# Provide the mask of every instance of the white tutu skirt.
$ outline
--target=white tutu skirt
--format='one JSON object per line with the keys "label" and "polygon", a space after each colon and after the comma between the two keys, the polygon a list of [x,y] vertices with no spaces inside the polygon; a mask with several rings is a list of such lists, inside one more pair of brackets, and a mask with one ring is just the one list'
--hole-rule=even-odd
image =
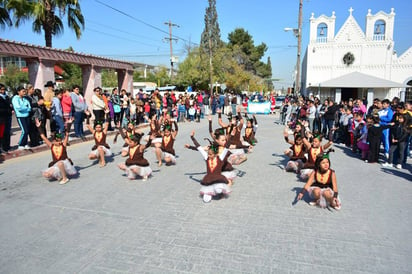
{"label": "white tutu skirt", "polygon": [[243,140],[242,143],[243,146],[250,146],[252,145],[248,142]]}
{"label": "white tutu skirt", "polygon": [[242,157],[246,157],[246,155],[243,149],[230,149],[229,151],[231,152],[230,156],[228,158],[228,162],[232,164],[232,165],[236,165],[240,164],[238,162]]}
{"label": "white tutu skirt", "polygon": [[[310,198],[315,199],[314,194],[313,196],[314,189],[320,189],[320,194],[321,194],[319,202],[319,206],[323,208],[325,208],[328,206],[330,206],[326,199],[325,200],[324,193],[326,191],[330,191],[330,192],[333,197],[334,192],[331,188],[327,187],[328,188],[320,188],[316,186],[312,187],[311,186],[308,192],[310,197]],[[339,202],[340,205],[341,203],[341,199],[340,201],[339,195],[337,198]]]}
{"label": "white tutu skirt", "polygon": [[[98,147],[102,147],[104,151],[104,155],[108,157],[108,156],[112,156],[112,152],[109,150],[111,149],[109,149],[104,146],[100,146]],[[94,150],[90,153],[92,154],[94,154],[98,157],[99,155],[98,148]]]}
{"label": "white tutu skirt", "polygon": [[229,149],[230,153],[231,151],[231,156],[230,154],[229,158],[233,155],[241,155],[245,154],[244,151],[244,149],[242,148],[240,149]]}
{"label": "white tutu skirt", "polygon": [[306,180],[308,179],[310,175],[314,170],[315,169],[302,169],[300,172],[300,178],[305,181]]}
{"label": "white tutu skirt", "polygon": [[46,168],[48,169],[43,170],[43,172],[50,173],[53,178],[59,180],[62,178],[62,175],[58,167],[58,163],[61,162],[63,162],[65,171],[67,176],[72,176],[77,174],[77,170],[75,168],[68,159],[67,159],[56,162],[52,167]]}
{"label": "white tutu skirt", "polygon": [[206,194],[209,195],[214,196],[218,194],[229,194],[231,191],[231,187],[224,183],[217,183],[210,185],[206,186],[202,186],[200,190],[200,194],[202,195]]}
{"label": "white tutu skirt", "polygon": [[[144,166],[132,165],[127,167],[126,168],[126,174],[129,179],[134,179],[138,176],[143,177],[148,177],[152,172],[152,168],[151,170],[150,166]],[[137,168],[140,171],[137,173],[132,170]]]}
{"label": "white tutu skirt", "polygon": [[295,161],[291,160],[289,161],[288,161],[286,166],[285,169],[287,171],[298,172],[303,166],[303,162],[301,160],[297,160]]}
{"label": "white tutu skirt", "polygon": [[229,180],[234,180],[237,176],[237,171],[235,170],[231,170],[233,171],[222,171],[221,174],[227,178]]}
{"label": "white tutu skirt", "polygon": [[176,164],[176,159],[175,155],[172,154],[167,152],[163,152],[163,159],[166,157],[170,157],[172,163],[175,164]]}
{"label": "white tutu skirt", "polygon": [[158,138],[154,138],[151,143],[153,144],[156,143],[162,143],[162,137],[156,137]]}

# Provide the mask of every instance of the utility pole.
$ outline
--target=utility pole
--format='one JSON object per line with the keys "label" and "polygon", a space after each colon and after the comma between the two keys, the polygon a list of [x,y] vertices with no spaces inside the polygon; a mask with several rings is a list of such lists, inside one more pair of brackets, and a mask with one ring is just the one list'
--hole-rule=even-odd
{"label": "utility pole", "polygon": [[169,19],[169,22],[167,22],[163,23],[169,26],[169,37],[166,37],[165,40],[169,40],[170,46],[170,62],[171,64],[170,77],[171,81],[173,78],[173,66],[175,59],[174,61],[173,52],[172,41],[177,41],[177,38],[172,38],[172,27],[180,27],[179,25],[172,23]]}
{"label": "utility pole", "polygon": [[296,75],[295,84],[295,88],[296,88],[295,92],[299,92],[301,87],[300,86],[301,83],[300,78],[301,70],[300,66],[301,54],[302,31],[302,14],[303,0],[300,0],[299,7],[298,27],[298,30],[296,35],[297,37],[298,42],[297,53]]}

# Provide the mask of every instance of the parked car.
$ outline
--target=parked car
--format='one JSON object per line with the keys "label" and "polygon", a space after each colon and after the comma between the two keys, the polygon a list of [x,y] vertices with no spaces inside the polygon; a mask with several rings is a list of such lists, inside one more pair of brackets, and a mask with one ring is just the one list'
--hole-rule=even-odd
{"label": "parked car", "polygon": [[275,99],[276,103],[275,104],[275,109],[280,109],[282,106],[282,104],[285,100],[285,96],[277,96]]}

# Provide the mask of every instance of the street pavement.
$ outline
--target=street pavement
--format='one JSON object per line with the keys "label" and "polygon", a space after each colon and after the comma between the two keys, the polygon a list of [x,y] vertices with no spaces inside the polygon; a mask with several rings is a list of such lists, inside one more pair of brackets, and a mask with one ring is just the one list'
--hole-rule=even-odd
{"label": "street pavement", "polygon": [[[246,162],[237,167],[239,176],[235,181],[231,195],[205,204],[199,196],[199,181],[205,174],[206,167],[199,152],[185,149],[183,144],[190,143],[190,132],[195,128],[198,141],[205,144],[204,137],[208,137],[207,119],[203,119],[200,123],[180,123],[175,149],[178,156],[177,165],[157,167],[153,150],[149,148],[145,154],[154,172],[147,181],[127,179],[117,165],[126,159],[120,156],[122,141],[112,145],[112,136],[107,139],[115,156],[102,168],[86,157],[93,145],[92,141],[75,143],[68,148],[68,152],[80,174],[64,185],[42,178],[41,172],[51,160],[51,151],[39,151],[19,157],[10,157],[0,165],[0,273],[310,273],[411,273],[412,233],[412,177],[411,158],[405,169],[384,168],[380,165],[364,163],[343,146],[335,145],[335,152],[330,155],[332,167],[336,172],[342,207],[340,211],[309,206],[308,199],[293,203],[304,184],[295,174],[286,172],[279,167],[287,162],[282,153],[288,147],[282,136],[283,126],[276,124],[277,117],[258,115],[257,145]],[[214,129],[218,118],[214,117]]]}

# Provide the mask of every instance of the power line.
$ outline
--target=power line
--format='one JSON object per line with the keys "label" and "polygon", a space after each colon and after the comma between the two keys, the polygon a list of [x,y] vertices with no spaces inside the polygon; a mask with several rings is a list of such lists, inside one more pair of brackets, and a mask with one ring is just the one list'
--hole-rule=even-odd
{"label": "power line", "polygon": [[158,42],[158,40],[153,38],[141,35],[128,32],[121,29],[115,28],[111,26],[99,23],[92,20],[87,19],[87,22],[98,25],[99,26],[103,26],[101,27],[108,28],[114,30],[118,32],[120,32],[131,35],[141,37],[147,40],[151,40],[155,42]]}
{"label": "power line", "polygon": [[132,39],[127,38],[115,35],[108,33],[103,32],[98,30],[96,30],[92,28],[88,28],[88,30],[94,32],[106,35],[107,36],[109,36],[121,39],[128,41],[133,42],[144,45],[152,47],[159,47],[157,46],[152,44],[148,44],[143,42]]}
{"label": "power line", "polygon": [[[102,5],[119,13],[129,18],[145,25],[152,28],[165,34],[169,34],[168,32],[155,26],[133,16],[114,7],[102,2],[98,0],[96,0],[94,1]],[[189,42],[185,39],[175,35],[174,37],[186,42]],[[194,44],[193,41],[192,43]]]}

